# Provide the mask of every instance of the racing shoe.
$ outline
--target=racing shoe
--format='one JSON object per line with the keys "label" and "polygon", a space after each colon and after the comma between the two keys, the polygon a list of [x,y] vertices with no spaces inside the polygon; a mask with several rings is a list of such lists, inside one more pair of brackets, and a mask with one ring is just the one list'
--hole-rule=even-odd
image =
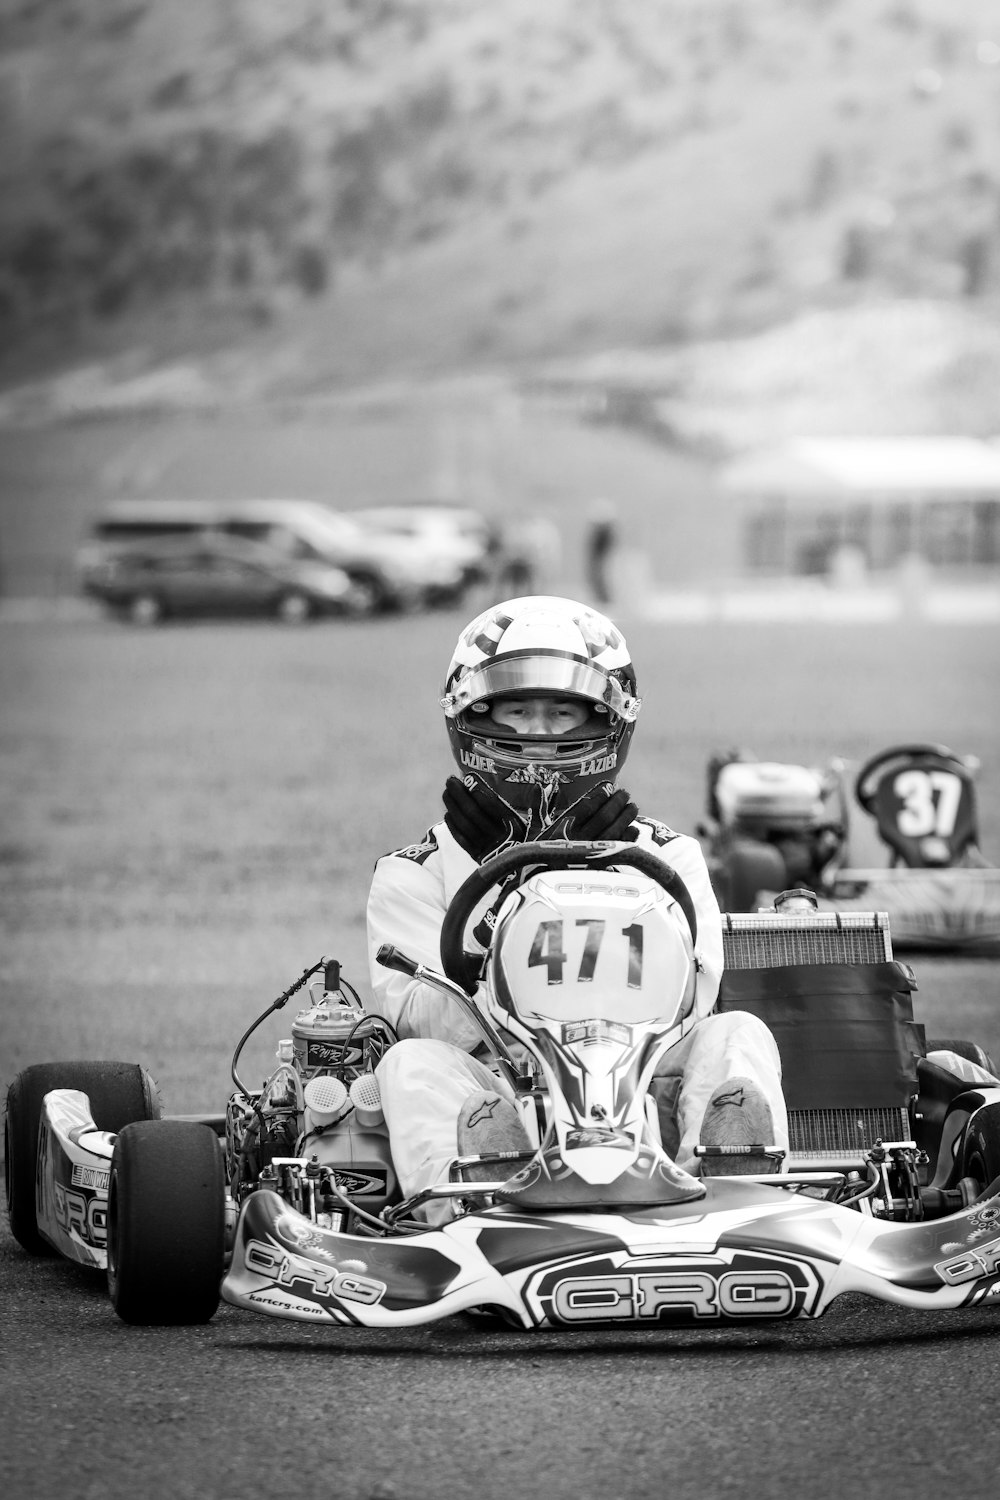
{"label": "racing shoe", "polygon": [[779,1171],[782,1153],[768,1152],[767,1147],[773,1142],[774,1130],[772,1112],[759,1086],[746,1077],[735,1077],[716,1088],[707,1107],[700,1132],[700,1148],[708,1148],[704,1155],[700,1150],[701,1176],[752,1175]]}
{"label": "racing shoe", "polygon": [[509,1153],[513,1159],[506,1161],[475,1163],[463,1168],[464,1179],[471,1182],[505,1182],[525,1164],[514,1159],[515,1155],[532,1152],[532,1146],[525,1128],[513,1104],[496,1092],[478,1090],[465,1101],[459,1115],[457,1130],[459,1156]]}

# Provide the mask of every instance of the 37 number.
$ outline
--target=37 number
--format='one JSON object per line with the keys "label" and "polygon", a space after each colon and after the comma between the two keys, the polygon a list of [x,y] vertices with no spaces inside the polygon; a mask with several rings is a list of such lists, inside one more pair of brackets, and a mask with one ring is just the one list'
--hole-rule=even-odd
{"label": "37 number", "polygon": [[910,769],[897,775],[893,783],[893,791],[903,804],[898,814],[897,824],[901,833],[908,837],[918,838],[933,835],[947,839],[954,830],[962,793],[962,779],[953,773],[941,770]]}
{"label": "37 number", "polygon": [[[528,958],[528,967],[546,967],[548,985],[564,983],[565,967],[569,961],[564,938],[564,923],[562,918],[540,921],[533,939]],[[586,929],[576,977],[577,982],[585,983],[593,980],[600,951],[605,939],[606,923],[604,919],[588,918],[575,921],[575,927]],[[626,981],[629,988],[641,988],[643,963],[643,928],[641,924],[634,923],[621,930],[621,936],[627,939]]]}

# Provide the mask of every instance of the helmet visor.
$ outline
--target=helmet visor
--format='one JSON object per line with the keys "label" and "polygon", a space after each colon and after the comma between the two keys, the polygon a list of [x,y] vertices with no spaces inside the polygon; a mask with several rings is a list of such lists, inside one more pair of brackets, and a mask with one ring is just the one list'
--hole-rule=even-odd
{"label": "helmet visor", "polygon": [[453,690],[440,699],[446,717],[456,718],[473,703],[502,696],[525,697],[544,695],[578,697],[595,704],[605,704],[614,715],[627,722],[635,721],[642,701],[631,693],[614,677],[592,664],[558,654],[547,655],[535,652],[521,657],[508,656],[497,662],[487,662],[463,675]]}

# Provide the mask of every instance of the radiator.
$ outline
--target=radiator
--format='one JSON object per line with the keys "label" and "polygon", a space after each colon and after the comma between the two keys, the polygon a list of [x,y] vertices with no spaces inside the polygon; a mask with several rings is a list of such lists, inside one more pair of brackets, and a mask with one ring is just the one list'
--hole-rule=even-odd
{"label": "radiator", "polygon": [[724,914],[722,918],[724,965],[726,969],[761,969],[801,964],[846,963],[880,963],[893,960],[888,914],[884,913],[823,913],[784,915],[778,913],[760,912],[751,914]]}
{"label": "radiator", "polygon": [[788,1111],[790,1164],[801,1168],[830,1166],[861,1167],[864,1152],[878,1141],[897,1142],[911,1139],[912,1128],[906,1109],[901,1107],[868,1107],[853,1109],[823,1109]]}

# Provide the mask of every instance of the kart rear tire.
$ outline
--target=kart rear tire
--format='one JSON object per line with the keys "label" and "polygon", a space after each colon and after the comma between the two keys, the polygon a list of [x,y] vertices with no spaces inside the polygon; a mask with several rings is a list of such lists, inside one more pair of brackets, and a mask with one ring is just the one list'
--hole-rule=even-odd
{"label": "kart rear tire", "polygon": [[989,1103],[984,1105],[973,1114],[969,1122],[963,1147],[963,1160],[962,1177],[974,1179],[980,1195],[1000,1176],[1000,1103]]}
{"label": "kart rear tire", "polygon": [[120,1133],[112,1158],[108,1202],[108,1291],[116,1313],[126,1323],[142,1326],[194,1325],[208,1322],[218,1307],[224,1263],[225,1225],[225,1189],[223,1163],[218,1137],[210,1127],[197,1122],[170,1120],[133,1123]]}
{"label": "kart rear tire", "polygon": [[132,1121],[158,1120],[163,1112],[157,1083],[140,1064],[93,1060],[40,1064],[29,1067],[17,1075],[8,1088],[5,1122],[5,1183],[7,1210],[12,1234],[26,1252],[42,1257],[54,1251],[38,1230],[35,1208],[36,1161],[43,1100],[46,1093],[59,1088],[79,1089],[89,1097],[91,1113],[98,1128],[115,1134]]}
{"label": "kart rear tire", "polygon": [[962,1039],[946,1038],[929,1040],[926,1044],[927,1052],[946,1050],[954,1052],[964,1059],[975,1064],[998,1077],[996,1067],[989,1053],[977,1043]]}
{"label": "kart rear tire", "polygon": [[750,840],[740,840],[732,844],[723,856],[718,873],[719,899],[722,910],[730,912],[751,912],[757,910],[757,896],[761,891],[780,892],[788,883],[784,860],[775,848],[767,843]]}

